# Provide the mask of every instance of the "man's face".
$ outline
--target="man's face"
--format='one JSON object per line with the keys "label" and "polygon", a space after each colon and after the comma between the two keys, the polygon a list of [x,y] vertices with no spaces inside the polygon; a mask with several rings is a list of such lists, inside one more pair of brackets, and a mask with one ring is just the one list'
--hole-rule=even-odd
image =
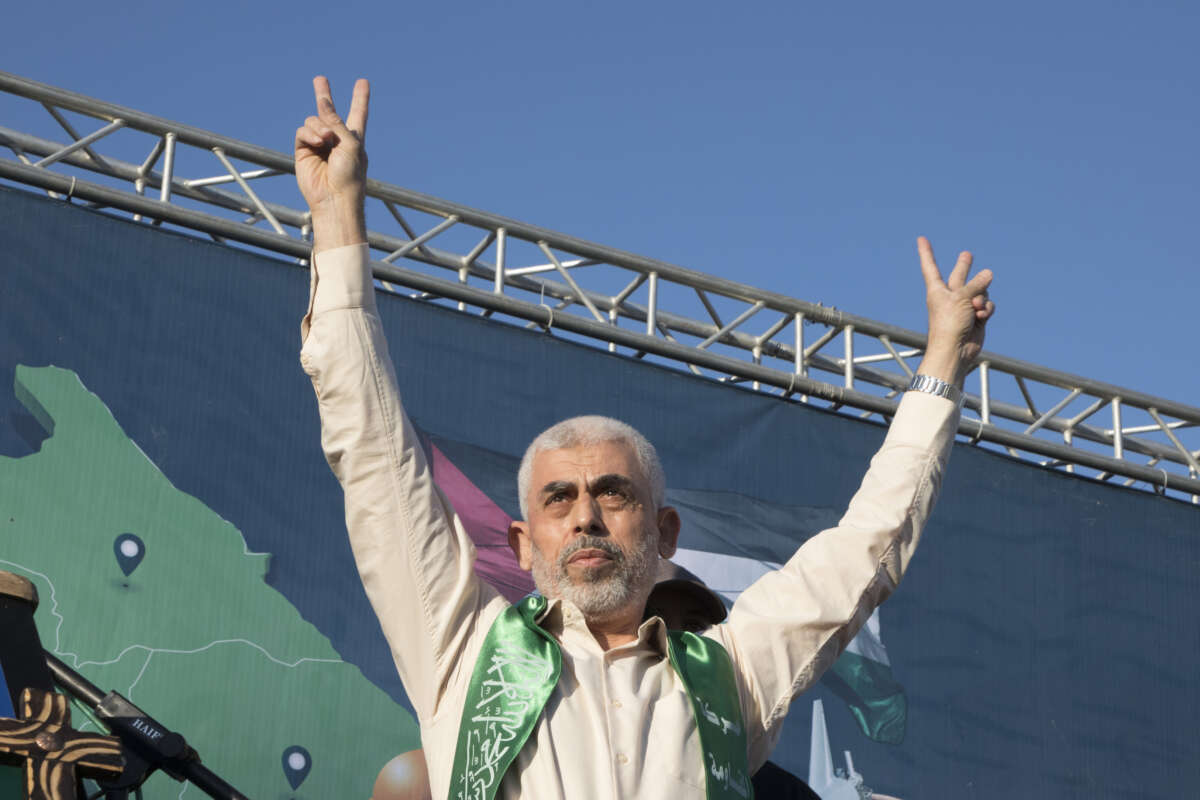
{"label": "man's face", "polygon": [[561,597],[574,603],[588,618],[610,617],[635,608],[638,615],[655,580],[659,555],[668,557],[674,552],[679,520],[673,509],[655,510],[650,488],[629,444],[611,441],[538,453],[532,461],[528,521],[513,524],[509,538],[523,569],[531,569],[538,589],[547,597]]}

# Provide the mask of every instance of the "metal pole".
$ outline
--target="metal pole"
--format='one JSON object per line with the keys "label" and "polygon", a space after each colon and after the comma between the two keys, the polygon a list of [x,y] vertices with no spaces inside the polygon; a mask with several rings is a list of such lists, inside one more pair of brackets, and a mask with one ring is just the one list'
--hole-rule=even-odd
{"label": "metal pole", "polygon": [[505,281],[505,264],[507,232],[505,228],[501,227],[496,230],[496,250],[497,254],[495,268],[494,291],[497,294],[503,294],[503,289]]}
{"label": "metal pole", "polygon": [[848,325],[843,328],[844,342],[844,386],[849,389],[853,389],[854,375],[854,352],[853,343],[854,325]]}
{"label": "metal pole", "polygon": [[108,125],[82,138],[37,162],[33,166],[40,168],[44,168],[77,151],[85,148],[92,143],[125,126],[124,120],[116,119]]}
{"label": "metal pole", "polygon": [[1121,405],[1121,398],[1118,396],[1114,396],[1111,401],[1112,411],[1113,437],[1113,454],[1115,459],[1123,459],[1123,435]]}
{"label": "metal pole", "polygon": [[649,275],[648,302],[646,320],[646,336],[655,337],[657,327],[658,285],[658,273],[652,270]]}
{"label": "metal pole", "polygon": [[168,131],[163,138],[165,142],[165,150],[163,166],[163,177],[160,189],[160,201],[166,203],[170,201],[175,155],[176,135]]}

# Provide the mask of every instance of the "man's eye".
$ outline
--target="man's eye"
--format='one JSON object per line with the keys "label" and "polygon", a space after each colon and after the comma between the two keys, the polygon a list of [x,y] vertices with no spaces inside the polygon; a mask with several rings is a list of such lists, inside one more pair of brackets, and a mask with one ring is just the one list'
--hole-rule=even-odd
{"label": "man's eye", "polygon": [[567,494],[563,492],[559,492],[553,494],[549,496],[547,500],[547,504],[551,504],[563,501],[567,499]]}

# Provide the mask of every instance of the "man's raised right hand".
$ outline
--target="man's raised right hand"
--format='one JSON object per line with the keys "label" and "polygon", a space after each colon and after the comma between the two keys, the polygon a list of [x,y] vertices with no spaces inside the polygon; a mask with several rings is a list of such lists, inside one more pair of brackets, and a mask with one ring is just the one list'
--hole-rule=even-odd
{"label": "man's raised right hand", "polygon": [[344,122],[334,106],[328,81],[323,75],[313,79],[317,115],[308,117],[303,126],[297,129],[295,140],[295,173],[300,190],[311,211],[314,233],[314,252],[366,241],[364,204],[367,160],[364,144],[370,90],[368,81],[360,78],[355,84],[350,109]]}

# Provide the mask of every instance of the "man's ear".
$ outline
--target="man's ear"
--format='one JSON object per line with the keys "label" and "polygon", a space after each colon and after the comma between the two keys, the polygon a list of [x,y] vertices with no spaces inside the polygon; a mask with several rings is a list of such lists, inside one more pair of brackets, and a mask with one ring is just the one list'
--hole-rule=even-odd
{"label": "man's ear", "polygon": [[510,523],[507,534],[509,544],[522,570],[528,571],[532,570],[531,541],[529,535],[529,526],[527,522],[514,520]]}
{"label": "man's ear", "polygon": [[659,555],[664,558],[670,558],[675,554],[677,542],[681,527],[681,520],[675,508],[668,505],[660,508],[657,514],[657,521],[659,533],[659,543],[658,547]]}

